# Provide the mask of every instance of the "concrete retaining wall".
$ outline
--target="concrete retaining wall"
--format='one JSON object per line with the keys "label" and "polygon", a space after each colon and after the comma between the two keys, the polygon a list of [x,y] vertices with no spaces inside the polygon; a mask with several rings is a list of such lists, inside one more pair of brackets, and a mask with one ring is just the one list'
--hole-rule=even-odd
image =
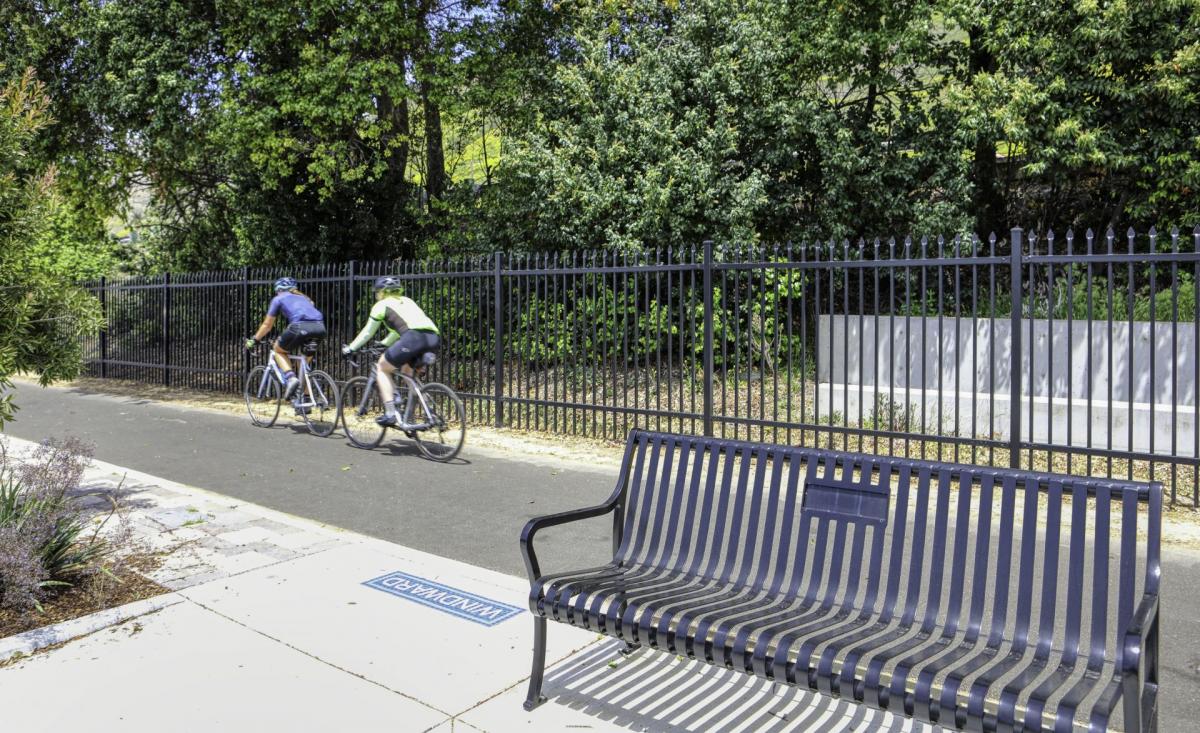
{"label": "concrete retaining wall", "polygon": [[[1022,439],[1065,445],[1196,456],[1196,332],[1192,324],[1134,322],[1114,323],[1110,333],[1107,321],[1087,322],[1023,320],[1024,357],[1021,372]],[[900,317],[819,316],[818,321],[818,413],[823,419],[836,412],[849,423],[868,422],[877,405],[893,400],[916,416],[911,430],[921,431],[919,416],[924,405],[926,433],[1008,439],[1010,422],[1011,328],[1009,320]]]}
{"label": "concrete retaining wall", "polygon": [[[1008,319],[971,319],[870,316],[818,316],[818,379],[822,382],[877,385],[920,386],[937,390],[939,375],[944,390],[1009,393],[1010,379],[1011,327]],[[1026,320],[1022,322],[1024,354],[1021,372],[1022,394],[1030,394],[1029,362],[1032,351],[1033,395],[1087,397],[1090,392],[1096,399],[1108,401],[1110,390],[1113,401],[1130,401],[1130,383],[1134,402],[1196,405],[1196,333],[1192,323],[1156,323],[1153,333],[1149,322],[1133,322],[1131,345],[1129,322],[1113,324],[1111,335],[1106,321],[1093,321],[1089,339],[1088,322],[1072,322],[1068,339],[1068,321]]]}

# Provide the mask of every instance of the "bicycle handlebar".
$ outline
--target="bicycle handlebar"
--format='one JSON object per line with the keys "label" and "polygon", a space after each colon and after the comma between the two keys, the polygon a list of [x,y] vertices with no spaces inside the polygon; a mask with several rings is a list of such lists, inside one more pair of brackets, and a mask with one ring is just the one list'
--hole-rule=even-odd
{"label": "bicycle handlebar", "polygon": [[371,357],[377,357],[386,351],[386,347],[379,345],[370,345],[349,354],[342,354],[342,358],[354,368],[360,367],[360,361],[354,357],[360,354]]}

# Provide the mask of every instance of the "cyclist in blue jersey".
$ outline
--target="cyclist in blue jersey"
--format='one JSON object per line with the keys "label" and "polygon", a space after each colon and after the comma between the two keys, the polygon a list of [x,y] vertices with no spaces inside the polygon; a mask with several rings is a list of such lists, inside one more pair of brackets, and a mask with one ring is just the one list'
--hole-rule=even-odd
{"label": "cyclist in blue jersey", "polygon": [[246,340],[246,349],[252,348],[261,342],[273,328],[278,316],[281,312],[288,324],[273,345],[275,360],[284,376],[285,386],[284,399],[290,399],[299,384],[288,355],[310,341],[323,339],[327,334],[322,313],[317,309],[312,300],[298,290],[296,279],[284,276],[274,283],[275,296],[270,303],[267,313],[255,334]]}

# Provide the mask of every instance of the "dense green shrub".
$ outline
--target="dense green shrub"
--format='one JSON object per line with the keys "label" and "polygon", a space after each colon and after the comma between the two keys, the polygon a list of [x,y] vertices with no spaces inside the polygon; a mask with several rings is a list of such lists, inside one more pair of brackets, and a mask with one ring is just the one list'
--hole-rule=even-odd
{"label": "dense green shrub", "polygon": [[75,285],[75,279],[58,268],[61,261],[44,238],[56,209],[54,166],[41,167],[33,153],[36,137],[49,123],[49,100],[30,69],[9,84],[0,84],[0,426],[12,417],[14,409],[9,376],[18,371],[37,372],[44,382],[77,376],[82,366],[82,337],[99,328],[97,301]]}

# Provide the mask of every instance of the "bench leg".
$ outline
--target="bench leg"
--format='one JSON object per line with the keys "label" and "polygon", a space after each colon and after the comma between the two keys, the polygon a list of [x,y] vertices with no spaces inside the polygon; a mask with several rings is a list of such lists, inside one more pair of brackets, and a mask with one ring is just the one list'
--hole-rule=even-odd
{"label": "bench leg", "polygon": [[641,643],[625,642],[619,653],[623,656],[630,656],[641,648]]}
{"label": "bench leg", "polygon": [[544,617],[538,616],[534,618],[534,645],[532,669],[527,698],[523,705],[525,711],[530,711],[547,700],[541,693],[545,662],[547,621]]}

